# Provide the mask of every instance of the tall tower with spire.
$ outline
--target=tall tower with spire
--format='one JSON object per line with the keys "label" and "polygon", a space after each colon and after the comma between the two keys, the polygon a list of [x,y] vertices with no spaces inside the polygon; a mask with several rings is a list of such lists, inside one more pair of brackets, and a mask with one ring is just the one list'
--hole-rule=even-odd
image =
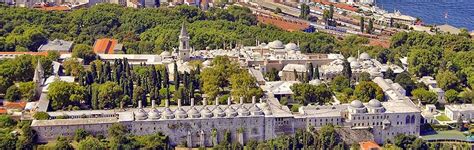
{"label": "tall tower with spire", "polygon": [[184,22],[182,25],[181,31],[179,37],[179,41],[178,56],[180,60],[185,60],[185,61],[189,59],[190,58],[190,54],[191,50],[189,43],[190,38],[187,31],[185,24]]}
{"label": "tall tower with spire", "polygon": [[43,68],[39,59],[38,60],[37,65],[34,72],[33,82],[35,82],[38,86],[42,85],[44,76],[44,72]]}

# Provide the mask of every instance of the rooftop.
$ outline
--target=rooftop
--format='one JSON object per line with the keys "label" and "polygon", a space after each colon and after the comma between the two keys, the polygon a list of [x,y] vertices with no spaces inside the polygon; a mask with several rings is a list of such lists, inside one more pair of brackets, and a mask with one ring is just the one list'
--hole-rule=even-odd
{"label": "rooftop", "polygon": [[45,44],[41,45],[38,49],[38,51],[63,51],[70,52],[73,44],[73,41],[67,41],[55,39],[56,40],[50,41],[49,41]]}
{"label": "rooftop", "polygon": [[118,46],[118,41],[115,39],[104,38],[102,39],[97,39],[95,43],[93,49],[94,52],[100,54],[113,54],[115,48],[117,44]]}
{"label": "rooftop", "polygon": [[118,118],[114,117],[108,117],[106,118],[82,118],[66,119],[62,119],[42,120],[33,120],[31,126],[53,126],[60,125],[58,126],[71,125],[77,125],[96,124],[110,124],[118,122]]}

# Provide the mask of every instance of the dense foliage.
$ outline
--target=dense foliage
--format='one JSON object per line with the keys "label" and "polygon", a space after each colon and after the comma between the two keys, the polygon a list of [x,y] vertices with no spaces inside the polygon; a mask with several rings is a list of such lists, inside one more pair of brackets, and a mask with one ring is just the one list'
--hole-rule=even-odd
{"label": "dense foliage", "polygon": [[302,46],[302,51],[318,51],[322,48],[327,49],[327,45],[335,42],[334,38],[325,34],[308,34],[300,32],[286,32],[271,26],[257,24],[256,17],[252,15],[250,9],[236,6],[230,6],[225,9],[213,8],[205,12],[195,7],[182,5],[174,8],[142,9],[125,8],[118,5],[108,4],[101,4],[88,9],[81,9],[70,12],[47,12],[23,8],[0,7],[0,21],[0,51],[23,51],[27,50],[34,51],[42,44],[48,40],[59,39],[71,40],[78,44],[92,45],[97,38],[106,37],[116,38],[124,44],[125,49],[124,53],[159,53],[165,50],[172,50],[172,46],[176,48],[180,25],[183,21],[190,22],[188,26],[192,44],[196,49],[215,48],[222,48],[226,42],[226,47],[240,44],[253,45],[257,39],[263,42],[267,42],[279,39],[287,43],[298,39]]}

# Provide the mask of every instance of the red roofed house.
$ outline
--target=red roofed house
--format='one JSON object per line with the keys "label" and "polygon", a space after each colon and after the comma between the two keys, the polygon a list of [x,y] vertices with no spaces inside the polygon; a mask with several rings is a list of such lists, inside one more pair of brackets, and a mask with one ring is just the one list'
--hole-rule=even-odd
{"label": "red roofed house", "polygon": [[102,38],[104,39],[99,39],[95,42],[93,47],[93,51],[98,54],[112,54],[116,53],[120,51],[122,51],[123,45],[124,44],[118,44],[118,42],[116,39]]}
{"label": "red roofed house", "polygon": [[4,101],[3,104],[4,107],[8,109],[14,109],[23,110],[25,107],[27,103],[27,102],[22,101],[16,102],[12,102]]}
{"label": "red roofed house", "polygon": [[362,150],[381,150],[381,148],[378,144],[373,141],[367,141],[363,142],[359,142],[360,148]]}

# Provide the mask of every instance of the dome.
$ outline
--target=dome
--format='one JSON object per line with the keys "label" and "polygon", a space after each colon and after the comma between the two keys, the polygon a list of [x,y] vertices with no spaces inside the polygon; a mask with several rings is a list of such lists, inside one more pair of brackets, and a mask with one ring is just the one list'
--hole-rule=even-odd
{"label": "dome", "polygon": [[217,106],[214,110],[215,111],[213,111],[216,117],[225,117],[225,113],[221,108]]}
{"label": "dome", "polygon": [[378,73],[380,71],[378,67],[373,67],[369,70],[374,73]]}
{"label": "dome", "polygon": [[188,116],[191,118],[200,118],[201,116],[201,115],[198,110],[197,111],[195,107],[193,107],[189,110],[188,111]]}
{"label": "dome", "polygon": [[361,66],[361,65],[358,61],[354,61],[350,63],[351,68],[360,68]]}
{"label": "dome", "polygon": [[161,116],[160,112],[156,109],[153,109],[149,111],[148,114],[148,118],[151,119],[159,119]]}
{"label": "dome", "polygon": [[263,115],[263,113],[260,108],[259,108],[255,105],[253,105],[250,109],[251,114],[254,115]]}
{"label": "dome", "polygon": [[145,111],[142,109],[137,110],[139,111],[134,112],[135,116],[136,119],[141,120],[147,119],[147,115]]}
{"label": "dome", "polygon": [[202,117],[205,118],[211,118],[213,116],[212,112],[207,108],[209,107],[204,107],[201,111]]}
{"label": "dome", "polygon": [[228,117],[233,117],[237,116],[237,111],[236,113],[235,109],[233,109],[230,105],[226,110],[225,112]]}
{"label": "dome", "polygon": [[282,49],[286,47],[284,47],[282,42],[278,40],[276,40],[274,41],[269,43],[268,46],[273,49]]}
{"label": "dome", "polygon": [[369,101],[368,105],[372,107],[382,107],[382,105],[380,101],[376,99],[373,99]]}
{"label": "dome", "polygon": [[285,45],[285,49],[289,50],[293,50],[294,51],[299,50],[298,46],[294,43],[289,43]]}
{"label": "dome", "polygon": [[371,59],[371,58],[368,53],[363,52],[365,53],[360,54],[359,59],[363,60],[367,60]]}
{"label": "dome", "polygon": [[267,115],[272,115],[272,112],[270,108],[266,108],[264,111],[264,114]]}
{"label": "dome", "polygon": [[163,51],[160,55],[161,56],[171,56],[171,53],[167,51]]}
{"label": "dome", "polygon": [[351,62],[356,61],[356,58],[352,57],[350,57],[346,59],[348,60],[346,61]]}
{"label": "dome", "polygon": [[174,119],[175,117],[174,113],[167,107],[167,109],[166,107],[162,114],[162,118],[165,119]]}
{"label": "dome", "polygon": [[363,108],[364,106],[361,101],[357,100],[355,100],[351,102],[350,105],[351,107],[358,108]]}
{"label": "dome", "polygon": [[241,106],[238,110],[238,114],[241,116],[249,116],[250,114],[249,110],[246,108],[244,107],[246,106],[241,105]]}
{"label": "dome", "polygon": [[187,118],[188,116],[186,112],[181,108],[178,108],[175,112],[176,117],[179,118]]}

